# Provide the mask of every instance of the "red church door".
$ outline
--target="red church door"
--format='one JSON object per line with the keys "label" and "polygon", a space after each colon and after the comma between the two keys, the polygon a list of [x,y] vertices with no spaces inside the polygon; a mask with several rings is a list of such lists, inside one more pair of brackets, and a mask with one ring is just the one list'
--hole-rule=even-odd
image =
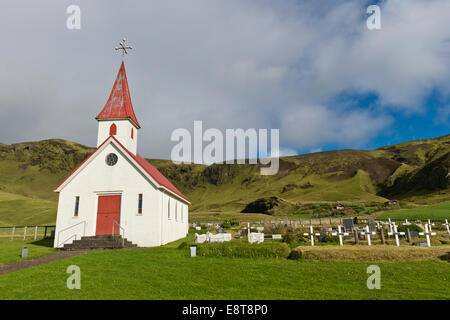
{"label": "red church door", "polygon": [[[120,221],[120,213],[121,195],[112,195],[108,196],[98,196],[98,211],[97,216],[96,235],[111,235],[113,231],[113,224],[114,226],[114,234],[119,234],[119,228],[118,224]],[[114,223],[115,220],[117,223]]]}

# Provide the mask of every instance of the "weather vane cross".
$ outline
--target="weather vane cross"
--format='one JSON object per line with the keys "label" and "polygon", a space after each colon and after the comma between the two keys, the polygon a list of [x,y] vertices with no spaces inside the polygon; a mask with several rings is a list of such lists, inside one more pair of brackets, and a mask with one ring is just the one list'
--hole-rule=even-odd
{"label": "weather vane cross", "polygon": [[127,38],[123,38],[121,42],[119,43],[119,47],[115,47],[115,50],[122,50],[122,60],[124,60],[124,55],[129,53],[128,52],[127,50],[131,50],[134,48],[131,46],[127,46],[125,45],[126,39]]}

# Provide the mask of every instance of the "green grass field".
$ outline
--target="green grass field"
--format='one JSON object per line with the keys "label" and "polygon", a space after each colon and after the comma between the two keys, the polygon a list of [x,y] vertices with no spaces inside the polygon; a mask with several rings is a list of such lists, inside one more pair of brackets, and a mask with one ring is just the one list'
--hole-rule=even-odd
{"label": "green grass field", "polygon": [[52,248],[53,240],[51,239],[40,240],[34,241],[25,241],[17,240],[11,241],[8,239],[0,239],[0,265],[4,263],[17,261],[22,260],[21,255],[23,245],[24,246],[28,246],[29,253],[27,258],[30,259],[41,256],[51,254],[57,252]]}
{"label": "green grass field", "polygon": [[[171,246],[136,250],[122,250],[94,252],[40,266],[5,274],[0,276],[0,299],[195,299],[450,299],[449,279],[450,264],[439,260],[433,260],[401,262],[382,262],[376,263],[381,269],[381,290],[369,290],[366,286],[368,275],[366,271],[367,267],[375,263],[350,261],[316,261],[263,258],[252,259],[244,258],[229,258],[189,257],[187,249],[179,250]],[[69,265],[78,265],[81,270],[81,290],[67,290],[66,282],[69,275],[65,271]]]}
{"label": "green grass field", "polygon": [[30,226],[37,225],[44,225],[55,224],[56,218],[57,204],[56,202],[38,198],[32,198],[10,193],[0,191],[0,226],[26,225]]}
{"label": "green grass field", "polygon": [[386,212],[383,213],[378,216],[379,218],[408,219],[432,219],[439,220],[450,219],[450,201],[447,201],[436,204],[427,206],[422,206],[410,209],[403,209]]}

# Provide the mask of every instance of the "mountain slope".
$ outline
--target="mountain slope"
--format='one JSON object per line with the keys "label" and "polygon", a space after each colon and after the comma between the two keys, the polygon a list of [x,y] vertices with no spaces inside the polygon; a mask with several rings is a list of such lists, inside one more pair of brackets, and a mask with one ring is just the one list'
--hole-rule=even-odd
{"label": "mountain slope", "polygon": [[[437,200],[436,194],[441,194],[445,199],[449,183],[450,153],[450,135],[439,138],[407,142],[374,150],[345,150],[331,151],[280,158],[280,170],[276,176],[260,176],[259,165],[238,165],[216,164],[209,166],[190,164],[175,165],[170,160],[148,160],[173,182],[175,186],[188,196],[192,203],[191,212],[240,212],[251,202],[261,198],[278,197],[295,207],[315,203],[339,202],[356,203],[380,203],[394,197],[398,199],[411,199],[415,197],[432,195]],[[10,145],[0,144],[0,191],[24,196],[30,199],[41,199],[56,202],[58,197],[52,190],[68,174],[95,149],[69,141],[53,139],[34,142],[28,142]],[[0,203],[0,217],[3,210]]]}

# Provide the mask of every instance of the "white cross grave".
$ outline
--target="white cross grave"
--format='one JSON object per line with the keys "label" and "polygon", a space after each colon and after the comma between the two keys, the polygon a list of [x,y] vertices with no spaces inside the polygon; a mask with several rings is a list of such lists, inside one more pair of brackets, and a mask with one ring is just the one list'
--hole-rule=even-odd
{"label": "white cross grave", "polygon": [[407,220],[409,219],[405,219],[405,222],[402,224],[407,226],[410,225],[412,224]]}
{"label": "white cross grave", "polygon": [[338,232],[332,233],[333,236],[339,236],[340,247],[341,246],[343,246],[343,236],[348,236],[349,234],[350,233],[342,232],[341,230],[341,226],[338,226]]}
{"label": "white cross grave", "polygon": [[389,227],[389,233],[388,234],[393,232],[392,223],[390,218],[388,219]]}
{"label": "white cross grave", "polygon": [[401,235],[405,235],[405,232],[398,232],[397,230],[397,226],[394,222],[393,227],[394,231],[392,232],[387,233],[390,235],[394,235],[395,237],[397,247],[398,246],[400,245],[399,242],[399,237],[397,236]]}
{"label": "white cross grave", "polygon": [[368,225],[366,226],[366,231],[361,232],[362,235],[366,236],[368,241],[368,245],[371,246],[371,235],[376,235],[376,232],[371,232]]}
{"label": "white cross grave", "polygon": [[448,233],[450,234],[450,230],[449,227],[450,223],[449,225],[448,221],[449,220],[445,219],[445,223],[442,225],[445,225]]}
{"label": "white cross grave", "polygon": [[314,227],[310,226],[310,233],[304,233],[305,236],[310,236],[311,238],[311,246],[314,246],[314,236],[320,236],[320,233],[314,233],[313,228]]}
{"label": "white cross grave", "polygon": [[431,232],[431,227],[429,232],[429,229],[428,224],[425,224],[425,232],[420,232],[419,235],[424,235],[426,236],[427,244],[428,247],[431,247],[430,238],[430,236],[433,236],[437,234],[435,232]]}
{"label": "white cross grave", "polygon": [[434,223],[431,223],[430,219],[428,219],[429,231],[430,232],[432,232],[432,230],[431,226],[434,226]]}

